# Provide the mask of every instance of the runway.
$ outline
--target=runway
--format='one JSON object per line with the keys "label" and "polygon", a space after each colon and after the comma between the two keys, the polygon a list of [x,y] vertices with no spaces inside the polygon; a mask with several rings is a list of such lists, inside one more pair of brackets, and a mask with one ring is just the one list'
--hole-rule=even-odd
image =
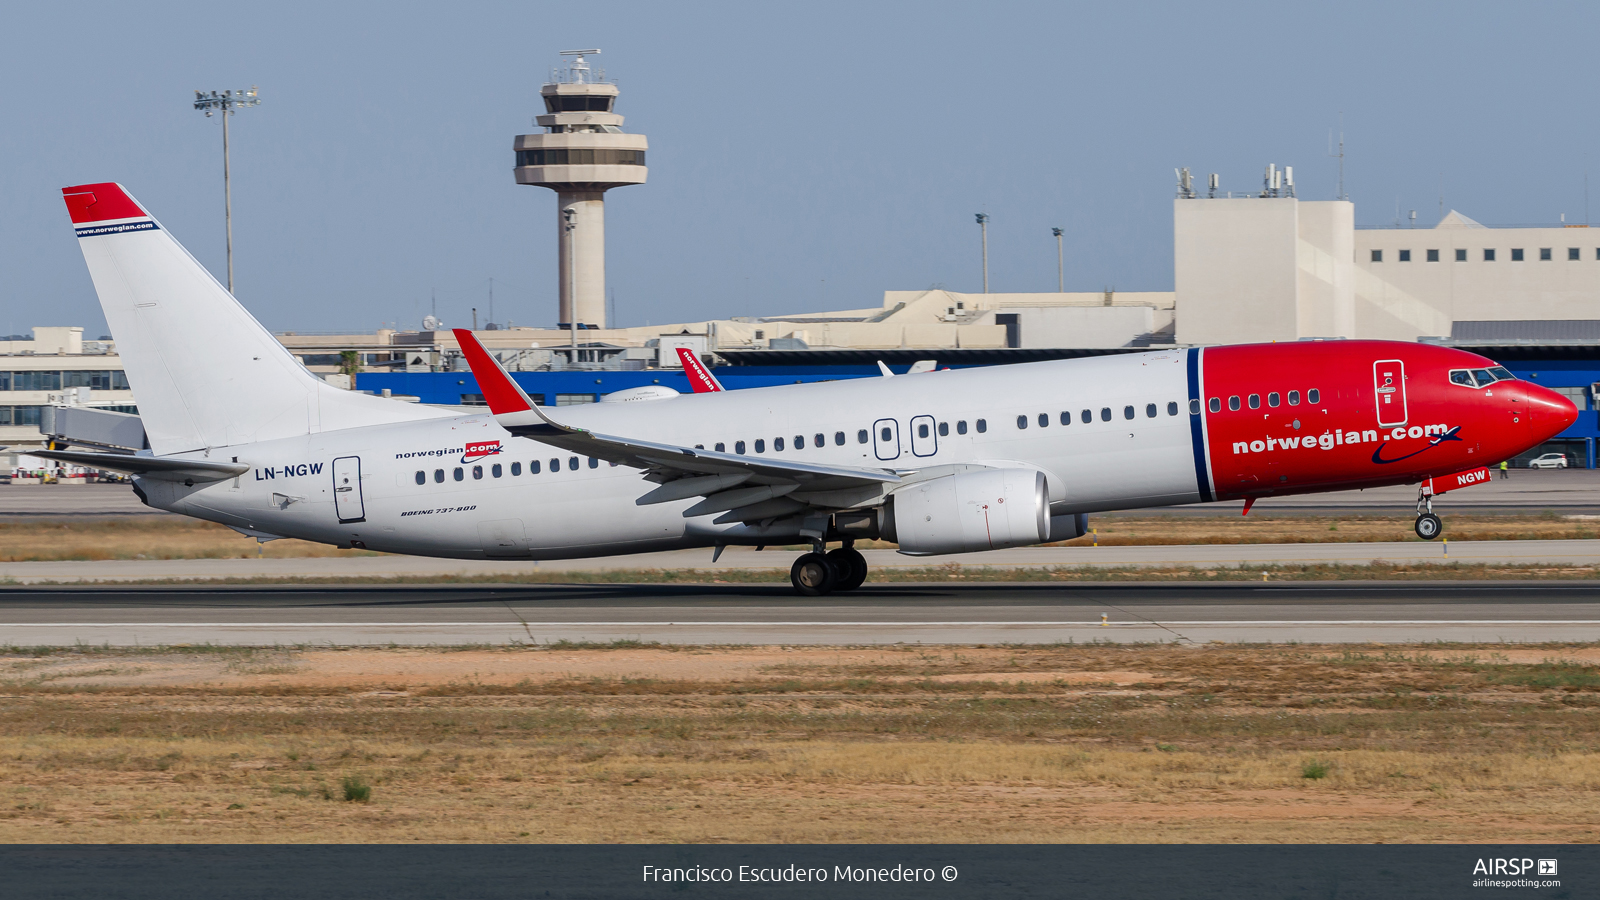
{"label": "runway", "polygon": [[1532,642],[1600,640],[1600,585],[1584,582],[1458,582],[1356,583],[1318,582],[1273,584],[1052,584],[869,585],[845,597],[796,598],[786,586],[530,585],[299,587],[21,587],[0,589],[0,642],[13,647],[89,645],[428,645],[640,641],[674,644],[943,644],[1092,642]]}

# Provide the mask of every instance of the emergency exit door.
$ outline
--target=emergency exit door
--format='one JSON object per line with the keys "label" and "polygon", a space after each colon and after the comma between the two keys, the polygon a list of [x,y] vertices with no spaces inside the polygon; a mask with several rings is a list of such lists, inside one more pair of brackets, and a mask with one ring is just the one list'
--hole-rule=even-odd
{"label": "emergency exit door", "polygon": [[1382,360],[1374,363],[1374,374],[1376,407],[1378,423],[1381,427],[1404,425],[1408,421],[1403,362],[1399,360]]}
{"label": "emergency exit door", "polygon": [[355,456],[335,458],[332,464],[332,475],[334,483],[336,514],[340,523],[364,522],[364,505],[361,488],[360,459]]}

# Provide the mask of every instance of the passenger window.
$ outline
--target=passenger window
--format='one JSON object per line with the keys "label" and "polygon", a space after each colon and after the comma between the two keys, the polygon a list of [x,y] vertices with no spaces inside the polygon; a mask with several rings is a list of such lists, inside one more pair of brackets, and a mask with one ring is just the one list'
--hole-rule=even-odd
{"label": "passenger window", "polygon": [[1475,387],[1470,373],[1466,370],[1454,370],[1449,373],[1449,380],[1454,384],[1470,387]]}
{"label": "passenger window", "polygon": [[1229,397],[1228,404],[1230,411],[1237,411],[1241,409],[1241,401],[1239,395],[1233,395]]}
{"label": "passenger window", "polygon": [[822,433],[818,433],[813,436],[813,446],[819,449],[826,446],[825,435]]}
{"label": "passenger window", "polygon": [[541,473],[541,462],[537,460],[532,460],[529,464],[528,470],[530,475],[536,475]]}
{"label": "passenger window", "polygon": [[835,445],[842,446],[846,443],[846,437],[844,432],[839,431],[835,433],[834,440]]}
{"label": "passenger window", "polygon": [[491,470],[491,475],[495,478],[500,478],[503,474],[503,469],[502,465],[497,463],[492,465]]}
{"label": "passenger window", "polygon": [[1269,407],[1275,408],[1279,406],[1281,401],[1281,397],[1279,393],[1275,392],[1270,392],[1268,395],[1268,403]]}
{"label": "passenger window", "polygon": [[948,422],[939,422],[938,429],[939,436],[944,437],[949,435],[949,426]]}
{"label": "passenger window", "polygon": [[724,442],[719,442],[714,445],[714,452],[726,452],[726,446]]}
{"label": "passenger window", "polygon": [[426,473],[422,470],[417,470],[415,477],[416,484],[421,485],[426,485]]}
{"label": "passenger window", "polygon": [[774,438],[773,447],[775,452],[783,451],[785,448],[785,439],[781,437]]}
{"label": "passenger window", "polygon": [[1124,407],[1124,418],[1128,420],[1134,419],[1136,414],[1135,409],[1132,405],[1129,405]]}
{"label": "passenger window", "polygon": [[1059,416],[1060,424],[1064,426],[1070,425],[1072,418],[1071,414],[1066,411],[1062,411]]}
{"label": "passenger window", "polygon": [[568,463],[568,469],[571,471],[577,471],[580,467],[580,462],[578,457],[574,456],[569,458]]}
{"label": "passenger window", "polygon": [[1020,430],[1025,430],[1028,426],[1028,420],[1026,415],[1019,415],[1016,420],[1017,428]]}
{"label": "passenger window", "polygon": [[1209,407],[1211,412],[1216,413],[1221,411],[1221,402],[1219,398],[1214,397],[1209,400]]}
{"label": "passenger window", "polygon": [[893,440],[893,431],[890,427],[886,426],[881,429],[881,440],[885,442],[889,442]]}
{"label": "passenger window", "polygon": [[455,467],[453,470],[453,479],[458,482],[463,481],[464,479],[464,470],[460,467]]}
{"label": "passenger window", "polygon": [[1251,409],[1256,409],[1260,408],[1260,395],[1256,394],[1250,394],[1248,397],[1248,404]]}
{"label": "passenger window", "polygon": [[1107,422],[1111,421],[1112,417],[1111,408],[1101,408],[1100,415],[1101,420]]}
{"label": "passenger window", "polygon": [[958,434],[963,435],[967,433],[967,424],[965,420],[958,420],[956,430]]}
{"label": "passenger window", "polygon": [[1288,402],[1290,406],[1298,406],[1300,403],[1300,391],[1290,391],[1288,394]]}
{"label": "passenger window", "polygon": [[[1179,409],[1178,405],[1175,401],[1167,403],[1167,414],[1170,416],[1177,416],[1179,413]],[[1198,401],[1193,401],[1194,411],[1198,412]]]}
{"label": "passenger window", "polygon": [[1307,402],[1314,405],[1320,403],[1320,393],[1318,389],[1310,389],[1307,393]]}
{"label": "passenger window", "polygon": [[1039,427],[1047,427],[1049,424],[1049,414],[1041,413],[1037,415]]}
{"label": "passenger window", "polygon": [[598,458],[589,458],[588,461],[589,468],[593,469],[599,467],[600,461]]}
{"label": "passenger window", "polygon": [[765,444],[764,439],[756,439],[754,442],[754,451],[759,454],[765,452]]}
{"label": "passenger window", "polygon": [[866,444],[869,440],[869,432],[865,429],[860,429],[858,432],[858,444]]}
{"label": "passenger window", "polygon": [[794,448],[797,450],[805,448],[805,437],[802,435],[796,435],[794,438]]}
{"label": "passenger window", "polygon": [[735,453],[741,455],[745,454],[746,450],[746,446],[744,441],[737,441],[735,444]]}
{"label": "passenger window", "polygon": [[1080,414],[1080,418],[1083,423],[1087,424],[1093,422],[1093,416],[1092,411],[1088,409],[1083,409]]}
{"label": "passenger window", "polygon": [[549,461],[549,469],[553,474],[559,472],[561,467],[560,462],[558,458],[551,458]]}
{"label": "passenger window", "polygon": [[472,473],[474,480],[481,480],[484,474],[482,465],[472,466]]}
{"label": "passenger window", "polygon": [[522,473],[522,464],[519,462],[513,462],[510,467],[512,477],[520,476]]}
{"label": "passenger window", "polygon": [[918,434],[919,438],[926,438],[930,437],[930,427],[924,423],[918,425]]}
{"label": "passenger window", "polygon": [[704,450],[705,448],[703,444],[695,444],[693,449]]}
{"label": "passenger window", "polygon": [[1149,403],[1146,407],[1146,414],[1148,418],[1155,418],[1158,414],[1157,404]]}
{"label": "passenger window", "polygon": [[986,420],[981,418],[976,420],[975,424],[977,433],[985,433],[987,429],[987,425]]}
{"label": "passenger window", "polygon": [[442,483],[445,479],[445,473],[443,469],[436,469],[434,473],[434,481],[437,483]]}

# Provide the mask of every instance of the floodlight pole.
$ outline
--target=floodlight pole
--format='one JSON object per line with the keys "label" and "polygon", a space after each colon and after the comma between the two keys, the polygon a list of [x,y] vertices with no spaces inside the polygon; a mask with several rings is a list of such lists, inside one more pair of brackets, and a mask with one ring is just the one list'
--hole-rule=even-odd
{"label": "floodlight pole", "polygon": [[989,283],[987,257],[987,223],[989,216],[985,213],[975,214],[976,221],[980,226],[982,254],[982,269],[983,293],[989,293]]}
{"label": "floodlight pole", "polygon": [[1056,237],[1058,246],[1058,293],[1064,293],[1064,263],[1063,242],[1063,230],[1058,227],[1051,227],[1052,234]]}
{"label": "floodlight pole", "polygon": [[234,289],[234,277],[232,251],[231,212],[231,187],[229,118],[234,114],[236,109],[257,106],[260,102],[257,88],[253,86],[248,90],[228,91],[195,92],[194,109],[203,111],[208,118],[220,112],[223,126],[225,213],[227,273],[227,285],[230,295]]}

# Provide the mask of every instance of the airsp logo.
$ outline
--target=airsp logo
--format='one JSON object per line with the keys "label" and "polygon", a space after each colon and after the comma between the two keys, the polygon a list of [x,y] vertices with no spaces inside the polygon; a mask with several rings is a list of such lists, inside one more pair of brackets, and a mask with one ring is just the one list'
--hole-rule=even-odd
{"label": "airsp logo", "polygon": [[[1493,858],[1485,859],[1479,858],[1473,871],[1473,875],[1523,875],[1535,866],[1535,860],[1527,858]],[[1553,876],[1557,874],[1557,859],[1542,859],[1537,861],[1538,874],[1542,876]]]}

